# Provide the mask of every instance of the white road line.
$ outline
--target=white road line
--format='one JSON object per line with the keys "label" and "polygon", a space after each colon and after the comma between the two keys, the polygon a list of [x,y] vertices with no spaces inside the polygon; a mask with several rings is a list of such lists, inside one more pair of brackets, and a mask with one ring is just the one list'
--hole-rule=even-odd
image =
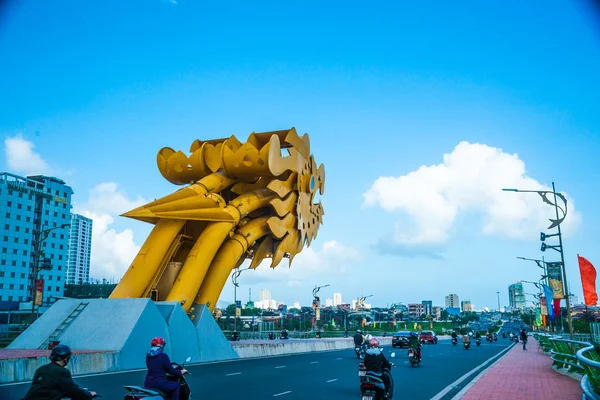
{"label": "white road line", "polygon": [[329,383],[337,381],[339,379],[333,379],[326,381],[326,383]]}
{"label": "white road line", "polygon": [[318,361],[311,361],[313,362],[309,362],[309,364],[315,364],[320,362]]}
{"label": "white road line", "polygon": [[279,369],[284,368],[287,366],[276,366],[275,369]]}
{"label": "white road line", "polygon": [[235,372],[237,373],[231,373],[225,375],[228,376],[240,375],[243,373],[239,372]]}
{"label": "white road line", "polygon": [[279,394],[274,394],[273,397],[276,397],[284,395],[291,393],[291,391],[285,391],[287,392],[277,393]]}
{"label": "white road line", "polygon": [[335,360],[342,360],[344,358],[338,358]]}

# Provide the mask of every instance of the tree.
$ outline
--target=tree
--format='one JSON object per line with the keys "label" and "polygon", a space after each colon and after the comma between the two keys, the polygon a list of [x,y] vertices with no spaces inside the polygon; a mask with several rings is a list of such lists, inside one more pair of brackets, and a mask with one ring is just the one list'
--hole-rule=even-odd
{"label": "tree", "polygon": [[441,313],[441,320],[447,320],[449,316],[449,314],[447,310],[442,310]]}

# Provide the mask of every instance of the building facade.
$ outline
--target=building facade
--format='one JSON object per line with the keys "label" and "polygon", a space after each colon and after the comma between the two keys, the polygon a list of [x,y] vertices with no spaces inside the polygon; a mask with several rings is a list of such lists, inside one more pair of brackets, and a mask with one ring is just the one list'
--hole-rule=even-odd
{"label": "building facade", "polygon": [[336,306],[341,305],[342,303],[342,294],[340,293],[334,293],[333,296],[333,305]]}
{"label": "building facade", "polygon": [[475,310],[474,305],[468,300],[463,300],[465,301],[461,301],[461,308],[462,312],[474,312]]}
{"label": "building facade", "polygon": [[[54,302],[57,297],[63,297],[68,254],[70,217],[72,189],[59,179],[45,176],[35,176],[23,177],[8,173],[0,173],[0,214],[2,218],[0,225],[1,250],[0,257],[0,301],[11,301],[26,302],[32,299],[34,286],[39,287],[43,293],[42,304],[47,305]],[[48,270],[40,270],[37,277],[40,281],[36,283],[36,279],[33,275],[36,237],[49,229],[47,238],[40,243],[40,267],[43,263],[43,259],[49,259]]]}
{"label": "building facade", "polygon": [[421,302],[424,308],[424,312],[422,312],[426,315],[433,315],[433,310],[432,312],[433,306],[433,305],[432,301],[426,300]]}
{"label": "building facade", "polygon": [[424,306],[425,305],[416,303],[417,304],[408,304],[408,312],[410,316],[415,317],[421,317],[424,313]]}
{"label": "building facade", "polygon": [[260,302],[272,300],[271,299],[271,293],[269,289],[261,289],[260,292]]}
{"label": "building facade", "polygon": [[525,308],[526,304],[525,294],[522,283],[518,282],[509,286],[508,290],[509,298],[509,306],[514,310],[521,310]]}
{"label": "building facade", "polygon": [[445,297],[445,304],[446,308],[459,308],[460,306],[458,295],[454,294],[450,294],[446,296]]}
{"label": "building facade", "polygon": [[66,284],[85,284],[89,282],[92,230],[92,220],[83,216],[76,214],[71,214],[71,220],[67,266],[67,273]]}
{"label": "building facade", "polygon": [[325,305],[327,307],[332,307],[333,305],[333,299],[331,298],[326,298]]}

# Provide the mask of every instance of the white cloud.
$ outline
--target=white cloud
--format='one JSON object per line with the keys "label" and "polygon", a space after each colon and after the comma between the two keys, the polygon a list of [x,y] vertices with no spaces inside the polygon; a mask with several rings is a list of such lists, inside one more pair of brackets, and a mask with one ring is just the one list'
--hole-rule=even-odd
{"label": "white cloud", "polygon": [[138,253],[140,246],[135,243],[133,231],[129,229],[119,231],[111,227],[118,215],[142,205],[148,202],[141,198],[130,200],[120,191],[117,184],[112,182],[98,184],[90,190],[88,199],[84,204],[76,206],[74,211],[89,218],[93,219],[93,223],[90,276],[97,278],[115,278],[120,279]]}
{"label": "white cloud", "polygon": [[34,151],[35,146],[32,142],[27,140],[20,134],[13,137],[7,137],[4,142],[4,149],[6,157],[8,169],[16,173],[21,173],[25,175],[30,175],[43,174],[47,175],[52,174],[48,164],[38,153]]}
{"label": "white cloud", "polygon": [[[535,239],[540,231],[547,229],[550,225],[549,218],[555,218],[553,207],[542,202],[540,196],[534,193],[502,192],[501,188],[514,188],[536,190],[552,189],[527,176],[524,162],[515,154],[507,154],[498,148],[476,143],[460,142],[450,154],[443,155],[443,164],[425,166],[400,177],[379,177],[364,195],[364,206],[378,206],[388,212],[400,212],[392,242],[401,247],[410,248],[442,244],[446,242],[458,216],[474,212],[482,215],[481,230],[483,234],[501,236],[517,239]],[[568,215],[561,227],[567,233],[575,230],[580,222],[580,216],[574,209],[572,199],[567,197],[569,202]]]}

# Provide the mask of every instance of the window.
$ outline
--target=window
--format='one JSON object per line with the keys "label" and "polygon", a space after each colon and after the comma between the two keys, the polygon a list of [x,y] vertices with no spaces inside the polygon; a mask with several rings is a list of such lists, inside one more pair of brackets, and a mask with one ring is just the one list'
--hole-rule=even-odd
{"label": "window", "polygon": [[14,238],[14,243],[18,243],[19,242],[19,238],[17,237]]}
{"label": "window", "polygon": [[11,278],[15,278],[15,272],[11,272],[10,278],[11,276]]}
{"label": "window", "polygon": [[58,215],[58,214],[56,211],[53,213],[54,217],[57,217]]}
{"label": "window", "polygon": [[17,204],[17,209],[22,209],[22,204],[18,203],[20,204]]}
{"label": "window", "polygon": [[27,211],[31,211],[31,206],[27,206]]}
{"label": "window", "polygon": [[11,201],[7,201],[7,206],[10,207],[12,206],[12,202]]}
{"label": "window", "polygon": [[8,301],[12,301],[13,297],[14,296],[8,296]]}
{"label": "window", "polygon": [[47,199],[46,202],[47,205],[50,205],[50,200]]}
{"label": "window", "polygon": [[29,244],[29,239],[24,239],[24,244]]}
{"label": "window", "polygon": [[17,215],[16,218],[16,220],[21,220],[21,215]]}
{"label": "window", "polygon": [[60,287],[57,286],[56,289],[57,293],[58,292],[60,291]]}
{"label": "window", "polygon": [[8,236],[5,235],[4,237],[4,241],[8,241]]}
{"label": "window", "polygon": [[[59,272],[62,268],[61,266],[58,266],[58,267]],[[59,256],[59,259],[62,259],[62,256]]]}
{"label": "window", "polygon": [[28,254],[27,250],[23,250],[23,255],[25,256],[29,255]]}
{"label": "window", "polygon": [[10,218],[11,216],[9,212],[6,213],[6,218]]}
{"label": "window", "polygon": [[45,215],[49,215],[49,210],[45,210]]}
{"label": "window", "polygon": [[55,192],[56,196],[60,195],[59,194],[59,192],[57,189]]}
{"label": "window", "polygon": [[20,290],[24,290],[24,284],[20,284]]}
{"label": "window", "polygon": [[61,279],[61,277],[59,276],[57,276],[57,281],[60,281]]}
{"label": "window", "polygon": [[14,284],[10,284],[9,287],[9,289],[14,289]]}
{"label": "window", "polygon": [[56,238],[56,233],[52,233],[52,238]]}
{"label": "window", "polygon": [[51,248],[55,248],[55,243],[51,243]]}
{"label": "window", "polygon": [[61,244],[59,247],[59,249],[63,249],[65,247]]}
{"label": "window", "polygon": [[13,255],[16,255],[18,250],[19,249],[13,249]]}
{"label": "window", "polygon": [[67,198],[68,196],[67,192],[63,192],[63,197]]}
{"label": "window", "polygon": [[25,228],[25,233],[29,233],[30,229],[29,228]]}
{"label": "window", "polygon": [[64,234],[61,234],[60,237],[60,239],[64,239]]}
{"label": "window", "polygon": [[16,260],[12,260],[11,263],[12,266],[16,266]]}
{"label": "window", "polygon": [[0,271],[0,277],[4,277],[4,271]]}
{"label": "window", "polygon": [[52,279],[52,275],[49,275],[49,276],[48,280],[51,281]]}
{"label": "window", "polygon": [[16,226],[15,229],[16,232],[19,232],[20,231],[20,227],[18,226]]}
{"label": "window", "polygon": [[6,261],[7,260],[3,259],[0,261],[0,265],[6,265]]}
{"label": "window", "polygon": [[8,230],[10,229],[10,225],[9,224],[5,224],[5,228],[3,229]]}
{"label": "window", "polygon": [[2,253],[6,254],[7,252],[7,248],[2,248]]}
{"label": "window", "polygon": [[59,255],[58,258],[60,260],[62,260],[62,255]]}
{"label": "window", "polygon": [[65,214],[62,214],[62,218],[65,219],[66,218]]}
{"label": "window", "polygon": [[25,273],[21,273],[21,279],[24,279],[25,277]]}
{"label": "window", "polygon": [[3,285],[4,284],[0,283],[0,289],[3,289]]}
{"label": "window", "polygon": [[27,265],[26,261],[23,261],[22,263],[22,267],[26,267]]}
{"label": "window", "polygon": [[48,286],[47,289],[48,292],[52,291],[51,290],[51,286]]}

